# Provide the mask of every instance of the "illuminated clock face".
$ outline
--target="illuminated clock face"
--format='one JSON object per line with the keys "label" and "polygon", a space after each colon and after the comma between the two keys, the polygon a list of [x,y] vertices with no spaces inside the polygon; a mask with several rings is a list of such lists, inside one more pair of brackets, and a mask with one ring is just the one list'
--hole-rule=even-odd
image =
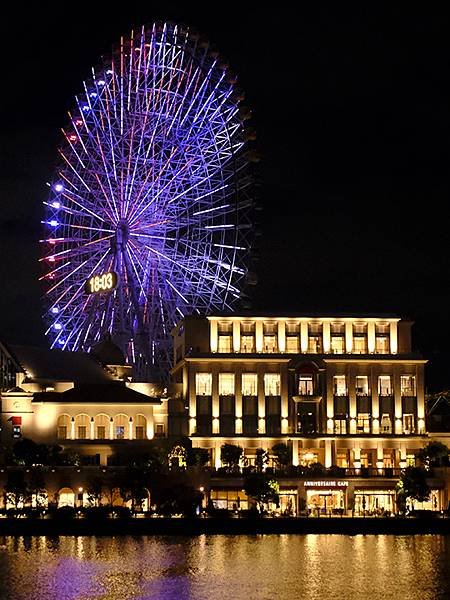
{"label": "illuminated clock face", "polygon": [[117,272],[111,271],[109,272],[103,273],[93,276],[85,282],[84,289],[86,293],[93,294],[97,293],[108,292],[116,288],[118,283],[118,277]]}

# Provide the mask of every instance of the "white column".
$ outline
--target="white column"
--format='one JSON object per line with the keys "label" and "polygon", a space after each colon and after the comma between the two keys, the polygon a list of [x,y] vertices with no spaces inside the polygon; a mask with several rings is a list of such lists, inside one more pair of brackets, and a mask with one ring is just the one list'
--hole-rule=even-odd
{"label": "white column", "polygon": [[235,371],[235,426],[235,434],[242,434],[242,430],[243,426],[242,421],[242,373],[239,367]]}
{"label": "white column", "polygon": [[216,442],[214,449],[214,463],[215,469],[219,469],[222,465],[220,455],[221,451],[219,442]]}
{"label": "white column", "polygon": [[263,322],[259,320],[258,319],[255,323],[255,340],[256,352],[262,352],[263,350]]}
{"label": "white column", "polygon": [[298,466],[299,464],[298,451],[298,439],[294,439],[293,441],[292,439],[292,465],[294,466]]}
{"label": "white column", "polygon": [[377,469],[381,469],[384,467],[383,456],[383,443],[378,441],[377,446]]}
{"label": "white column", "polygon": [[284,353],[286,350],[286,332],[285,321],[279,321],[278,324],[278,351]]}
{"label": "white column", "polygon": [[368,346],[368,352],[370,353],[374,353],[375,351],[375,322],[373,321],[369,321],[367,326]]}
{"label": "white column", "polygon": [[300,330],[301,352],[305,354],[308,350],[308,322],[306,321],[301,321],[300,326]]}
{"label": "white column", "polygon": [[111,416],[110,420],[109,435],[109,439],[114,439],[114,420]]}
{"label": "white column", "polygon": [[329,321],[324,321],[323,324],[322,328],[323,344],[323,349],[324,353],[329,353],[331,350],[331,325]]}
{"label": "white column", "polygon": [[240,321],[238,320],[234,320],[233,323],[233,351],[236,353],[240,352],[241,341],[240,338]]}
{"label": "white column", "polygon": [[258,371],[258,434],[265,434],[265,396],[264,373],[263,366],[259,366]]}
{"label": "white column", "polygon": [[95,439],[95,426],[94,419],[95,418],[91,417],[90,424],[90,438],[91,440]]}
{"label": "white column", "polygon": [[333,373],[327,368],[326,375],[326,399],[327,421],[327,432],[332,434],[334,431],[334,400],[333,377]]}
{"label": "white column", "polygon": [[193,370],[189,372],[189,383],[188,387],[189,407],[189,434],[192,435],[195,433],[196,429],[196,374]]}
{"label": "white column", "polygon": [[133,432],[133,420],[131,416],[129,419],[129,438],[130,440],[134,439]]}
{"label": "white column", "polygon": [[326,438],[325,443],[325,467],[327,468],[331,467],[332,463],[332,440]]}
{"label": "white column", "polygon": [[353,349],[353,323],[350,321],[346,321],[345,324],[345,348],[347,353],[351,353]]}
{"label": "white column", "polygon": [[391,322],[390,325],[390,350],[391,354],[397,354],[398,350],[398,337],[397,333],[398,327],[398,323],[396,322]]}
{"label": "white column", "polygon": [[73,441],[75,438],[75,421],[73,416],[71,419],[71,429],[70,436]]}
{"label": "white column", "polygon": [[218,322],[214,320],[209,320],[210,326],[210,348],[211,352],[217,352],[218,346]]}
{"label": "white column", "polygon": [[218,374],[217,369],[213,369],[212,374],[212,434],[219,434],[220,430],[220,423],[219,419],[220,413],[219,392],[218,385]]}
{"label": "white column", "polygon": [[402,407],[401,388],[400,375],[396,369],[393,374],[394,399],[395,413],[395,434],[401,434],[403,430],[402,415]]}

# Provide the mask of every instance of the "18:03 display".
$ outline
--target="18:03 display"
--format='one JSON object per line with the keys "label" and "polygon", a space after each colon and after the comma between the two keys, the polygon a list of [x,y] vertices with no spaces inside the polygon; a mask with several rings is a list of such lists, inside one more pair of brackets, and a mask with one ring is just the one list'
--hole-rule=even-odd
{"label": "18:03 display", "polygon": [[110,272],[102,273],[98,275],[93,276],[85,282],[84,289],[86,293],[92,294],[111,291],[117,287],[118,277],[116,272],[112,271]]}

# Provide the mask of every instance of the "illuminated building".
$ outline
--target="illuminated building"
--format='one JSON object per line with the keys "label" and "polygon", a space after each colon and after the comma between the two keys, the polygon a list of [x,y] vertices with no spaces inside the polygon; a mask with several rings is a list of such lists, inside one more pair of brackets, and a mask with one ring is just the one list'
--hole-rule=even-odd
{"label": "illuminated building", "polygon": [[[221,468],[221,447],[224,443],[239,445],[244,449],[243,465],[254,465],[258,447],[269,454],[269,467],[277,466],[272,447],[281,442],[289,446],[293,466],[312,466],[319,463],[328,470],[327,475],[310,477],[286,480],[283,487],[290,489],[291,499],[305,498],[308,508],[354,509],[357,513],[379,509],[395,511],[395,484],[402,468],[415,463],[415,453],[429,441],[425,425],[424,368],[427,361],[411,350],[411,322],[392,316],[339,316],[219,315],[185,318],[173,332],[175,363],[171,376],[183,389],[177,412],[175,402],[169,411],[169,433],[187,433],[195,446],[210,449],[213,467]],[[432,495],[432,506],[447,505],[447,494],[436,489]],[[223,489],[221,506],[230,506],[230,494]],[[237,502],[236,490],[231,492],[231,506]]]}

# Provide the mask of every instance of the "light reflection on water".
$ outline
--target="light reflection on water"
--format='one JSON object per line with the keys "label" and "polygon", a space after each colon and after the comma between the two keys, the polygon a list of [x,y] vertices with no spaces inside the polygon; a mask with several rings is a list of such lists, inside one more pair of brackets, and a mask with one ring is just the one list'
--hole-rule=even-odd
{"label": "light reflection on water", "polygon": [[377,599],[430,600],[450,598],[450,536],[373,536],[313,535],[202,536],[195,537],[164,537],[160,536],[124,537],[0,537],[0,600],[123,600],[128,599],[213,600],[287,600],[300,598],[304,600],[335,599]]}

